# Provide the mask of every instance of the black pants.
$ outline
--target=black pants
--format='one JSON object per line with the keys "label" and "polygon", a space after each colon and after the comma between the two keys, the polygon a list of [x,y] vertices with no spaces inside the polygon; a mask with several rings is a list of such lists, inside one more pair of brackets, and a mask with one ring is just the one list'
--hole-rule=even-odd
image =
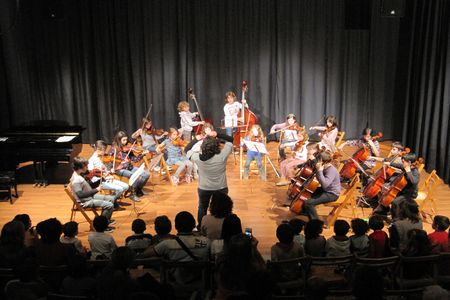
{"label": "black pants", "polygon": [[198,195],[199,199],[198,208],[198,215],[197,217],[199,226],[201,223],[202,218],[207,214],[207,211],[211,197],[215,192],[221,192],[227,194],[228,194],[228,188],[224,188],[219,190],[203,190],[199,188],[198,189]]}

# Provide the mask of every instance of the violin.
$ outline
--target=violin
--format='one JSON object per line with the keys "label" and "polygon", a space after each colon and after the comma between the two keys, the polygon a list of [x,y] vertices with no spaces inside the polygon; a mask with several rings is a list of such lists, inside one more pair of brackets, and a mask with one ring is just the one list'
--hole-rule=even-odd
{"label": "violin", "polygon": [[115,159],[113,155],[105,155],[100,158],[103,163],[105,164],[110,163],[115,161],[116,164],[120,164],[121,163],[121,159],[119,157],[115,157]]}
{"label": "violin", "polygon": [[136,156],[142,155],[145,150],[142,146],[134,145],[133,145],[129,143],[124,146],[122,146],[122,151],[125,152],[134,152],[132,153]]}
{"label": "violin", "polygon": [[332,131],[337,128],[334,124],[333,126],[329,127],[325,127],[327,128],[320,133],[321,136],[325,136],[326,135]]}
{"label": "violin", "polygon": [[162,136],[166,131],[163,129],[156,129],[152,127],[153,128],[147,129],[145,131],[147,135],[149,135],[153,135],[153,134],[157,136]]}
{"label": "violin", "polygon": [[188,142],[183,140],[181,137],[179,137],[175,138],[175,139],[171,141],[174,146],[181,147],[186,147],[188,143]]}
{"label": "violin", "polygon": [[102,170],[98,169],[94,169],[92,170],[91,170],[85,173],[84,176],[86,180],[92,180],[93,177],[104,177],[102,176],[103,174]]}

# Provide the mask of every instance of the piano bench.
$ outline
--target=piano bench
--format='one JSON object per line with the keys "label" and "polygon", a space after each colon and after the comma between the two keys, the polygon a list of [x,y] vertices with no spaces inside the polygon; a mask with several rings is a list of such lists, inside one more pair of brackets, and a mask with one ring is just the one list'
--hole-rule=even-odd
{"label": "piano bench", "polygon": [[[4,190],[8,191],[8,198],[10,202],[10,204],[13,204],[13,200],[12,197],[18,198],[17,185],[15,178],[15,171],[0,171],[0,190]],[[14,195],[12,192],[13,187],[14,189]]]}

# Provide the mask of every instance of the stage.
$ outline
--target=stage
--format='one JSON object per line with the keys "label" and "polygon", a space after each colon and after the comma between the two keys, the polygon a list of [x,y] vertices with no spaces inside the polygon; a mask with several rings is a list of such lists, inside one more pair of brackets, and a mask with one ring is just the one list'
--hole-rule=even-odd
{"label": "stage", "polygon": [[[285,201],[287,187],[276,187],[275,184],[278,180],[271,166],[267,162],[267,181],[260,181],[257,174],[250,174],[250,179],[246,181],[239,180],[239,154],[228,157],[227,173],[229,193],[234,202],[234,211],[241,219],[243,228],[251,227],[254,235],[259,241],[258,248],[265,258],[270,258],[270,248],[276,241],[276,228],[283,220],[287,220],[296,217],[288,208],[278,205]],[[179,212],[185,210],[191,212],[196,218],[197,212],[197,181],[187,184],[183,182],[178,186],[171,186],[166,177],[153,172],[146,189],[150,194],[141,198],[143,201],[134,204],[130,199],[121,200],[123,210],[115,211],[113,217],[116,221],[115,230],[112,234],[118,245],[123,245],[126,237],[132,234],[131,229],[131,223],[137,217],[142,218],[147,224],[147,232],[154,234],[153,223],[156,216],[167,215],[173,223],[173,233],[175,233],[174,222],[175,215]],[[63,223],[69,221],[72,203],[64,191],[64,182],[68,182],[71,174],[70,167],[67,163],[59,166],[55,173],[49,175],[51,184],[45,188],[34,187],[31,183],[20,183],[29,180],[30,164],[25,164],[18,170],[19,196],[12,205],[4,197],[0,203],[0,226],[11,220],[16,214],[25,213],[29,214],[33,222],[33,226],[39,222],[48,218],[56,217]],[[450,189],[448,185],[441,184],[435,194],[438,206],[438,214],[450,216]],[[79,229],[79,237],[86,246],[89,227],[80,212],[76,213],[76,221],[80,222]],[[272,142],[267,145],[273,162],[277,167],[277,142]],[[80,155],[88,159],[93,151],[90,145],[84,144]],[[359,217],[367,218],[372,210],[357,208],[357,213]],[[320,216],[326,216],[332,208],[319,205],[318,210]],[[387,154],[391,142],[382,142],[382,157]],[[341,212],[347,221],[351,221],[351,212],[349,208]],[[431,226],[429,218],[424,224],[424,229],[431,233]],[[325,229],[323,234],[327,237],[332,235],[332,229]],[[424,170],[421,174],[421,182],[429,174]],[[352,148],[345,148],[346,153],[353,154]]]}

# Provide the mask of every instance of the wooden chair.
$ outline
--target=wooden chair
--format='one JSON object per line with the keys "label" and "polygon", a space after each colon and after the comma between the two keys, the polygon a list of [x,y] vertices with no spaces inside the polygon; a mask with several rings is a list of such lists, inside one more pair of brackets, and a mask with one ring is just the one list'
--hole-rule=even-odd
{"label": "wooden chair", "polygon": [[387,288],[394,289],[395,275],[397,272],[400,260],[400,256],[391,256],[393,257],[375,258],[366,258],[356,257],[355,262],[355,268],[362,267],[366,267],[375,268],[380,274],[384,279],[384,287]]}
{"label": "wooden chair", "polygon": [[51,291],[55,292],[59,291],[63,280],[68,274],[68,269],[67,265],[51,266],[45,266],[41,265],[40,267],[39,265],[39,274],[43,281],[47,283],[47,284],[50,288]]}
{"label": "wooden chair", "polygon": [[[417,195],[416,201],[419,206],[419,211],[425,219],[427,215],[431,218],[436,214],[437,210],[437,206],[436,202],[434,198],[434,194],[438,186],[442,184],[442,181],[436,173],[436,170],[433,170],[424,182],[419,188],[418,197]],[[431,205],[431,213],[429,213],[424,210],[427,205]]]}
{"label": "wooden chair", "polygon": [[278,287],[283,295],[289,292],[290,295],[293,292],[298,295],[302,293],[306,286],[306,281],[310,263],[311,258],[308,256],[299,258],[280,261],[267,261],[267,268],[275,280]]}
{"label": "wooden chair", "polygon": [[81,203],[76,199],[72,191],[70,184],[67,184],[64,189],[64,190],[68,196],[71,200],[73,204],[71,211],[70,221],[74,221],[75,219],[75,215],[77,211],[81,211],[80,212],[88,223],[89,223],[91,232],[92,231],[94,231],[93,223],[92,219],[88,216],[87,211],[92,211],[95,216],[93,217],[99,216],[99,214],[94,206],[94,208],[86,208],[82,207]]}
{"label": "wooden chair", "polygon": [[[396,279],[397,284],[400,289],[404,289],[417,288],[437,284],[437,265],[440,259],[439,255],[427,255],[429,256],[411,257],[402,257],[400,263]],[[417,274],[411,275],[412,274],[411,270],[417,270]]]}
{"label": "wooden chair", "polygon": [[329,289],[348,289],[350,285],[350,281],[347,275],[352,273],[351,271],[353,268],[355,258],[354,255],[347,255],[349,256],[331,257],[312,257],[311,262],[310,275],[312,275],[323,278],[327,283]]}
{"label": "wooden chair", "polygon": [[338,148],[341,144],[345,135],[345,132],[343,131],[339,131],[336,137],[335,147]]}
{"label": "wooden chair", "polygon": [[[167,284],[172,286],[176,296],[182,298],[190,297],[193,293],[199,293],[203,299],[206,296],[212,285],[211,264],[209,261],[187,261],[183,262],[162,260],[161,265],[160,280],[162,284]],[[175,268],[186,274],[198,274],[199,278],[186,283],[176,282],[171,276]]]}
{"label": "wooden chair", "polygon": [[[240,147],[239,155],[240,161],[240,177],[241,181],[243,179],[245,162],[246,162],[246,157],[244,157],[244,146],[241,146]],[[258,174],[259,174],[259,171],[257,167],[256,161],[252,161],[249,167],[249,173]],[[267,178],[267,158],[265,154],[263,157],[262,164]],[[266,143],[266,138],[264,138],[264,145],[268,145]],[[241,140],[241,145],[242,145],[243,141],[242,137]]]}
{"label": "wooden chair", "polygon": [[350,207],[352,211],[352,218],[356,218],[356,208],[355,197],[354,193],[359,183],[359,174],[356,174],[353,178],[349,185],[347,189],[341,192],[341,194],[337,200],[333,202],[326,203],[323,205],[334,208],[330,212],[327,217],[327,226],[333,226],[335,222],[341,215],[342,209]]}

